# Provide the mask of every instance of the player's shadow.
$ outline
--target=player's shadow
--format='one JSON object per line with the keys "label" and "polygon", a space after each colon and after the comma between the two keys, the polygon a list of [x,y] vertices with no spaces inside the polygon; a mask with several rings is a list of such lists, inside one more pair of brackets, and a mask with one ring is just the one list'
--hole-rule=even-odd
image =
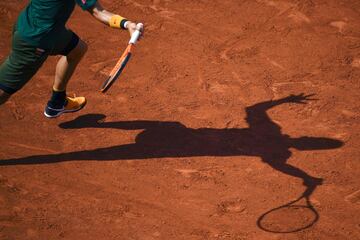
{"label": "player's shadow", "polygon": [[[117,160],[163,158],[172,158],[206,156],[255,156],[274,169],[285,174],[301,179],[306,187],[305,191],[299,199],[304,198],[308,201],[315,188],[322,183],[322,179],[310,175],[301,169],[286,163],[292,154],[289,149],[293,148],[304,151],[334,149],[342,146],[343,142],[335,139],[319,137],[312,137],[306,136],[295,138],[282,134],[280,126],[271,120],[267,113],[267,110],[285,103],[293,103],[304,104],[312,97],[301,94],[259,103],[246,108],[246,120],[249,126],[248,128],[231,128],[223,129],[203,128],[195,129],[189,128],[178,122],[144,121],[130,121],[108,122],[104,121],[106,115],[96,114],[89,114],[81,116],[72,121],[60,124],[61,128],[67,129],[96,128],[126,130],[144,130],[136,136],[135,143],[88,150],[77,151],[57,154],[38,155],[15,159],[8,159],[0,160],[0,166],[23,164],[49,164],[58,162],[78,160]],[[310,207],[317,217],[306,228],[311,226],[318,220],[318,215],[314,207]],[[263,216],[259,219],[260,223]]]}
{"label": "player's shadow", "polygon": [[124,130],[144,130],[136,136],[135,143],[88,150],[77,151],[65,153],[38,155],[14,159],[8,159],[0,160],[0,166],[24,164],[49,164],[59,162],[77,160],[123,160],[132,159],[171,158],[205,156],[256,156],[276,170],[288,175],[302,179],[305,185],[313,183],[319,183],[320,179],[311,176],[302,170],[287,163],[291,155],[290,147],[300,150],[322,150],[338,148],[342,146],[343,142],[334,139],[318,137],[306,137],[292,138],[287,135],[282,134],[280,126],[273,122],[267,114],[268,109],[286,103],[294,103],[305,104],[309,96],[299,94],[276,100],[262,102],[246,108],[246,120],[249,125],[249,128],[230,128],[224,129],[202,128],[196,129],[188,128],[179,122],[143,121],[104,122],[105,115],[99,114],[89,114],[81,116],[71,121],[59,124],[61,128],[68,129],[95,128],[104,128]]}

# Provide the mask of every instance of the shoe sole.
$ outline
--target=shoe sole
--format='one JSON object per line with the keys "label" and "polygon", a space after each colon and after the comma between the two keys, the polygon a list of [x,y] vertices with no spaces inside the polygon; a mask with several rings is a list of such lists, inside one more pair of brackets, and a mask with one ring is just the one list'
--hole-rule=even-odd
{"label": "shoe sole", "polygon": [[44,111],[44,115],[48,118],[55,118],[59,116],[64,113],[71,113],[76,112],[80,110],[85,107],[85,106],[87,102],[85,101],[83,105],[81,105],[78,109],[68,110],[59,111],[56,115],[49,115],[45,112],[47,111]]}

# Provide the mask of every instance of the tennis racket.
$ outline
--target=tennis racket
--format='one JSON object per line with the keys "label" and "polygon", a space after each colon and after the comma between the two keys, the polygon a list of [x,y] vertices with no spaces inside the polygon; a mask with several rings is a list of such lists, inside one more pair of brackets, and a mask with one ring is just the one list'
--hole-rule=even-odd
{"label": "tennis racket", "polygon": [[[121,74],[129,60],[130,60],[132,53],[132,49],[133,49],[141,34],[142,33],[138,30],[136,30],[132,35],[127,47],[118,61],[115,66],[110,73],[108,77],[104,82],[101,87],[100,91],[104,93],[107,91],[118,78]],[[138,22],[137,27],[138,29],[142,29],[143,28],[143,24]]]}

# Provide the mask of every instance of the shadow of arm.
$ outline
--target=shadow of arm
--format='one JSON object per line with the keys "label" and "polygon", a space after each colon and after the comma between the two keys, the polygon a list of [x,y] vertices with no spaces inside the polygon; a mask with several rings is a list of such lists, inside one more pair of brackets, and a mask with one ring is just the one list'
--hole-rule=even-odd
{"label": "shadow of arm", "polygon": [[267,110],[271,109],[273,107],[281,104],[285,102],[280,100],[282,99],[279,100],[262,102],[248,107],[246,109],[246,120],[249,125],[249,128],[254,129],[262,129],[268,131],[271,129],[274,130],[280,131],[281,128],[275,123],[272,120],[267,114]]}
{"label": "shadow of arm", "polygon": [[271,119],[268,115],[266,111],[276,106],[280,105],[284,103],[289,103],[306,104],[307,101],[312,100],[316,100],[311,98],[314,94],[306,95],[302,94],[296,95],[291,95],[287,97],[276,100],[272,100],[255,104],[246,108],[247,115],[246,120],[248,123],[250,128],[255,129],[260,128],[268,131],[272,129],[274,131],[280,131],[281,128],[275,123]]}

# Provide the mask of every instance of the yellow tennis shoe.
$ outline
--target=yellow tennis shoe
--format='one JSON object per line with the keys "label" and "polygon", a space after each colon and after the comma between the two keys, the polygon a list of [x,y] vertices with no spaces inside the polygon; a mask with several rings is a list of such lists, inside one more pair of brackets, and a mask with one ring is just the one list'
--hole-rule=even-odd
{"label": "yellow tennis shoe", "polygon": [[84,97],[68,97],[67,95],[66,100],[64,106],[61,108],[57,109],[51,108],[48,104],[46,107],[44,113],[45,116],[49,118],[54,118],[59,116],[63,113],[69,113],[78,111],[82,109],[86,104],[86,98]]}

